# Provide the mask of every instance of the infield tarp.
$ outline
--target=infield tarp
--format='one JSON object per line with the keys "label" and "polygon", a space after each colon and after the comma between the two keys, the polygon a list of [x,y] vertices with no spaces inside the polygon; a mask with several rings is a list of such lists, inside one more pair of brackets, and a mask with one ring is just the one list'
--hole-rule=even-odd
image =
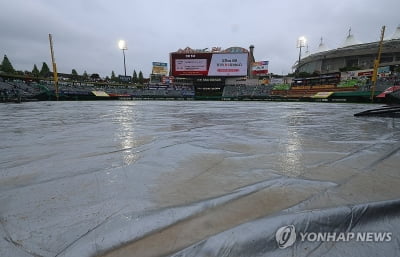
{"label": "infield tarp", "polygon": [[87,256],[205,256],[209,257],[310,256],[400,256],[400,185],[400,120],[380,117],[353,117],[354,113],[373,108],[369,105],[324,103],[160,101],[76,101],[70,102],[36,102],[4,106],[0,110],[0,256],[13,257],[62,256],[66,257]]}

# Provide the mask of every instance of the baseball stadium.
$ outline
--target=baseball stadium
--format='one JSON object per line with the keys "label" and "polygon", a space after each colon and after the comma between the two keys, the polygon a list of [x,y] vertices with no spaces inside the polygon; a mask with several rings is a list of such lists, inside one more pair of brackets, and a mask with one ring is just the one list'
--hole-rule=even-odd
{"label": "baseball stadium", "polygon": [[[334,49],[328,49],[322,39],[316,52],[310,54],[307,50],[303,56],[300,49],[299,59],[292,68],[296,71],[286,76],[276,76],[268,72],[269,60],[256,61],[253,44],[248,49],[241,47],[195,49],[188,47],[169,53],[169,71],[167,63],[153,62],[153,70],[149,82],[139,87],[134,84],[90,81],[76,81],[66,78],[57,83],[57,89],[52,78],[40,79],[36,78],[14,77],[0,72],[0,101],[54,100],[58,93],[61,100],[162,99],[227,100],[305,101],[368,102],[373,101],[387,103],[400,102],[400,27],[399,25],[391,37],[383,38],[383,28],[381,40],[376,42],[362,43],[356,39],[350,30],[342,45]],[[62,78],[63,74],[57,75]]]}

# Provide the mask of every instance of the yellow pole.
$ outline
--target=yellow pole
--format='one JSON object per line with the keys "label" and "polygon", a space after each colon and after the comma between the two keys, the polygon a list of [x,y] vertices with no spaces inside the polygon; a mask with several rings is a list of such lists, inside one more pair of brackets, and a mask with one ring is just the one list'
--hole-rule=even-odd
{"label": "yellow pole", "polygon": [[371,81],[372,81],[371,98],[371,102],[375,101],[374,100],[375,88],[376,88],[377,80],[377,75],[380,62],[382,49],[383,41],[385,30],[385,26],[383,26],[381,32],[381,36],[379,45],[378,49],[378,53],[377,57],[374,61],[374,66],[373,73]]}
{"label": "yellow pole", "polygon": [[59,99],[58,80],[57,68],[56,66],[53,47],[52,35],[50,34],[49,33],[49,38],[50,46],[51,56],[53,71],[54,83],[55,87],[55,91],[57,102]]}

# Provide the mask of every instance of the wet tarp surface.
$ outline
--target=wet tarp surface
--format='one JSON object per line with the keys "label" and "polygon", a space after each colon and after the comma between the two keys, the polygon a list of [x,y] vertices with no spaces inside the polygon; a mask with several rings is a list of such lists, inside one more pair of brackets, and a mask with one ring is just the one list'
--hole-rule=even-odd
{"label": "wet tarp surface", "polygon": [[353,104],[250,102],[147,101],[129,102],[108,101],[104,102],[48,102],[0,105],[0,256],[400,256],[400,184],[399,159],[400,123],[398,119],[374,117],[353,117],[354,113],[379,106]]}

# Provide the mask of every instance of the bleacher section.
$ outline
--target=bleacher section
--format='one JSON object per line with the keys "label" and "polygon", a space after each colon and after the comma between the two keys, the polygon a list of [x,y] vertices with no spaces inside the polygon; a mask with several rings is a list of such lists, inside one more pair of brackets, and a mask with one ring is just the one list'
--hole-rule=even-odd
{"label": "bleacher section", "polygon": [[366,83],[357,79],[349,79],[347,80],[342,81],[336,86],[340,88],[353,87],[360,86],[365,84]]}
{"label": "bleacher section", "polygon": [[27,99],[32,98],[36,95],[40,93],[40,89],[38,88],[36,83],[31,83],[27,84],[22,81],[16,80],[11,82],[6,81],[8,82],[1,81],[0,84],[0,101],[4,102],[11,101],[20,101],[23,99]]}
{"label": "bleacher section", "polygon": [[[101,94],[102,98],[117,99],[122,98],[127,99],[142,98],[140,99],[154,98],[167,99],[169,98],[174,99],[181,98],[185,99],[194,97],[194,92],[193,87],[185,86],[174,86],[170,87],[166,86],[162,87],[140,87],[106,84],[82,83],[74,83],[60,82],[58,85],[58,89],[59,95],[62,100],[83,100],[96,99],[100,97],[98,93],[93,92],[102,92],[105,94]],[[0,81],[0,102],[17,101],[46,100],[55,100],[55,86],[51,81],[31,82],[26,82],[19,80],[10,80],[6,81]]]}
{"label": "bleacher section", "polygon": [[222,98],[226,100],[231,99],[260,99],[265,98],[269,96],[272,89],[272,86],[266,85],[242,85],[238,84],[240,85],[227,85],[225,86],[223,91]]}
{"label": "bleacher section", "polygon": [[278,96],[288,98],[309,98],[315,95],[320,92],[344,92],[355,91],[359,88],[352,86],[354,87],[338,87],[334,85],[320,85],[316,86],[293,86],[288,90],[272,90],[271,95],[274,96]]}
{"label": "bleacher section", "polygon": [[[345,82],[340,85],[329,84],[297,85],[267,85],[252,83],[245,83],[239,80],[232,80],[232,84],[223,86],[222,100],[312,100],[315,95],[322,92],[326,93],[315,98],[322,98],[326,95],[327,98],[339,97],[343,98],[354,99],[360,96],[365,97],[372,87],[368,84],[364,85],[359,85],[354,81],[349,81]],[[195,99],[195,92],[193,86],[159,86],[155,85],[138,87],[130,85],[99,84],[87,82],[61,82],[59,85],[59,95],[62,100],[96,100],[100,96],[92,92],[104,92],[107,99]],[[46,100],[55,100],[55,89],[54,85],[51,81],[29,82],[25,82],[21,80],[9,80],[5,81],[0,81],[0,102],[15,101]],[[386,78],[383,80],[379,80],[376,88],[376,92],[381,92],[399,81]],[[328,94],[327,92],[333,92],[333,94]]]}

